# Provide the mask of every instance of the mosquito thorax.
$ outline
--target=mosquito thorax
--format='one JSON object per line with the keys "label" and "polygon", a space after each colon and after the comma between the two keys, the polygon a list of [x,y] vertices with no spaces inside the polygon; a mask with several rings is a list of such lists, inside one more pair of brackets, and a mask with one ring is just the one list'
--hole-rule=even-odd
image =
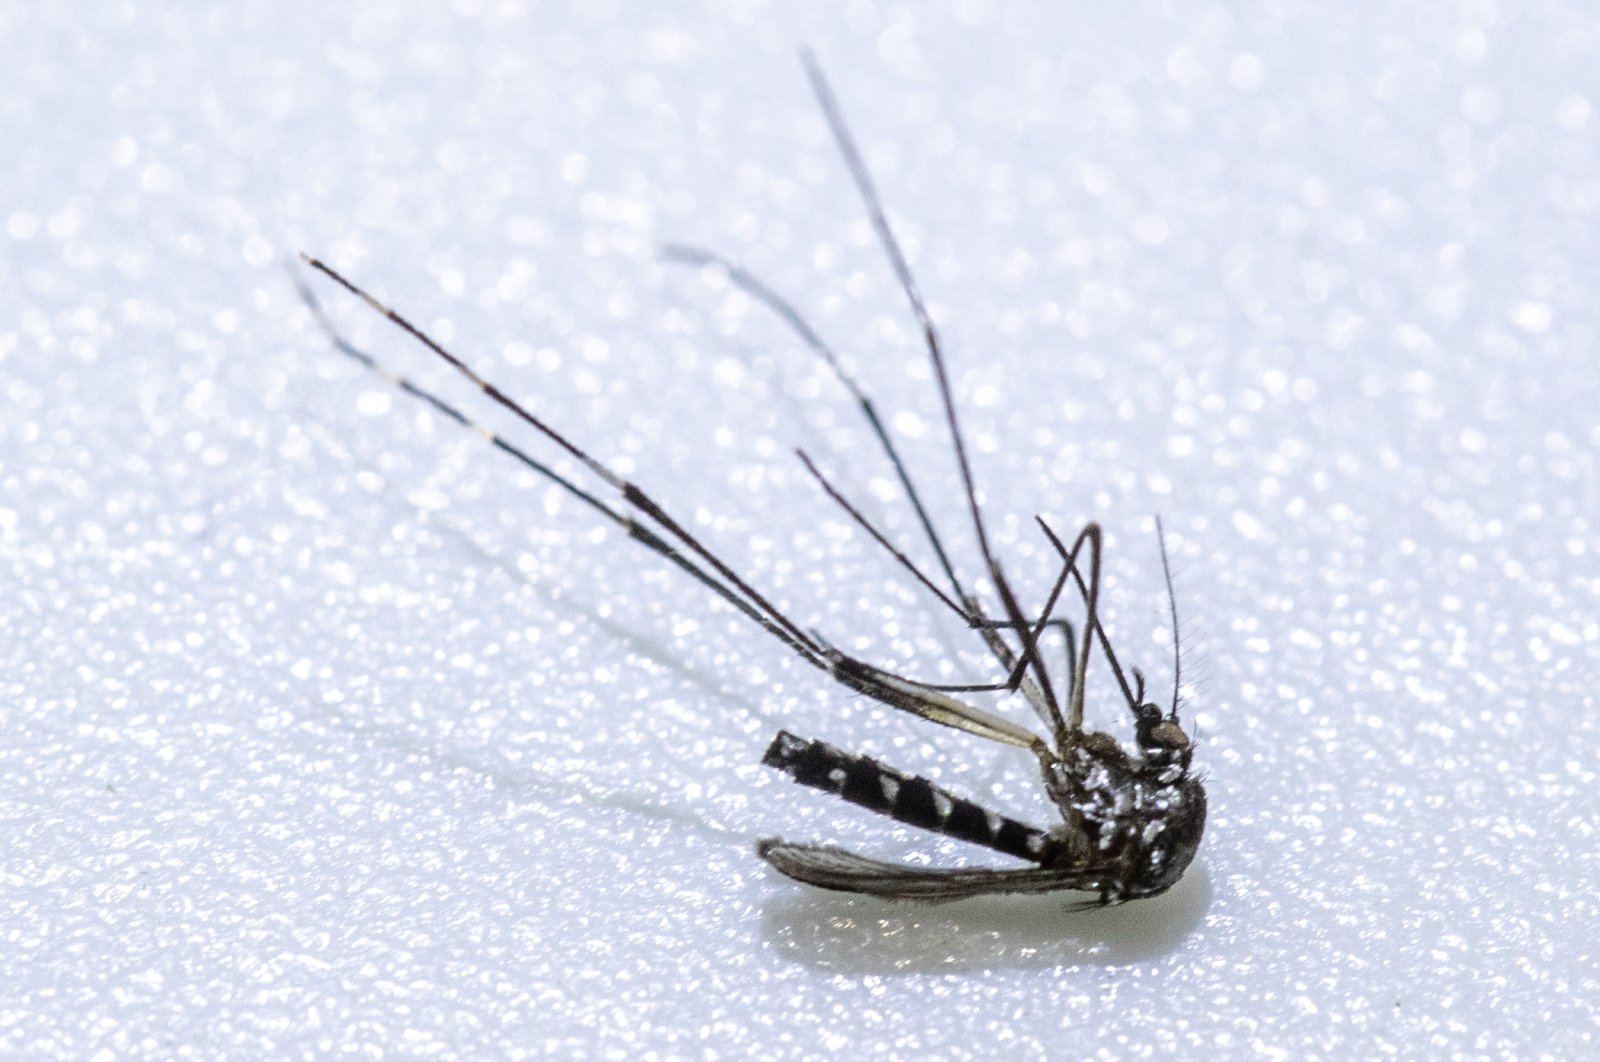
{"label": "mosquito thorax", "polygon": [[1122,747],[1114,737],[1103,732],[1086,730],[1080,732],[1074,746],[1089,761],[1102,762],[1126,759]]}
{"label": "mosquito thorax", "polygon": [[1065,757],[1046,763],[1045,787],[1062,811],[1064,824],[1050,832],[1047,852],[1052,863],[1096,868],[1098,873],[1081,886],[1099,892],[1106,905],[1160,894],[1177,882],[1197,851],[1206,816],[1206,798],[1201,782],[1187,771],[1192,744],[1177,722],[1153,705],[1139,705],[1137,712],[1138,756],[1104,732],[1085,730],[1076,732]]}
{"label": "mosquito thorax", "polygon": [[1121,889],[1120,899],[1134,899],[1160,895],[1178,882],[1198,851],[1207,816],[1207,798],[1201,782],[1193,776],[1186,776],[1175,784],[1162,787],[1158,811],[1147,819],[1147,827],[1160,825],[1141,853],[1142,859]]}

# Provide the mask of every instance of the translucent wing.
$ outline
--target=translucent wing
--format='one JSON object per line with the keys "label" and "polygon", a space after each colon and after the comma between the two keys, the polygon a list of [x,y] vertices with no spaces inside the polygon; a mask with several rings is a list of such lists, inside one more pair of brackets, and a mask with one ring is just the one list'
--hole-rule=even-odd
{"label": "translucent wing", "polygon": [[965,868],[953,869],[926,868],[874,860],[836,847],[788,844],[774,837],[758,842],[757,853],[783,875],[814,887],[898,899],[938,901],[1001,893],[1038,893],[1070,889],[1097,889],[1104,875],[1091,868],[1061,868],[1027,867],[1012,869]]}

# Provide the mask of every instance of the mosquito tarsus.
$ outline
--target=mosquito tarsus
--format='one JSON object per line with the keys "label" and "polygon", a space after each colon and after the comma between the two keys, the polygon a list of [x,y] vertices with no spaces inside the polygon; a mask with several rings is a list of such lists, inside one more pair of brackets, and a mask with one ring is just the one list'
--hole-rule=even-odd
{"label": "mosquito tarsus", "polygon": [[[757,853],[782,874],[816,887],[899,899],[946,900],[985,894],[1082,890],[1098,894],[1087,906],[1102,906],[1160,894],[1178,881],[1198,848],[1206,817],[1206,791],[1191,766],[1193,746],[1177,715],[1181,657],[1175,597],[1160,520],[1156,530],[1173,624],[1174,676],[1171,704],[1166,710],[1148,701],[1142,672],[1122,666],[1099,618],[1102,530],[1091,521],[1067,544],[1043,518],[1035,519],[1061,566],[1039,612],[1027,613],[991,547],[938,333],[833,93],[814,58],[806,51],[801,58],[813,92],[917,324],[930,361],[982,566],[999,608],[992,615],[961,575],[873,402],[822,338],[789,302],[735,262],[698,248],[671,244],[662,253],[681,264],[713,266],[787,324],[852,395],[896,477],[938,565],[938,578],[926,573],[835,486],[803,450],[796,454],[827,496],[945,608],[976,632],[1005,675],[996,682],[947,686],[902,676],[845,653],[793,620],[639,486],[611,469],[528,408],[509,397],[418,327],[318,258],[301,255],[306,264],[370,306],[532,430],[565,452],[617,497],[610,502],[421,386],[392,371],[341,335],[310,288],[296,275],[300,296],[336,348],[553,483],[726,602],[803,660],[857,694],[973,735],[1031,751],[1062,821],[1047,830],[1023,824],[891,767],[822,742],[780,731],[762,761],[796,781],[909,825],[995,850],[1033,865],[1001,868],[928,868],[872,859],[832,846],[761,839]],[[1133,719],[1134,749],[1084,724],[1086,677],[1098,644]],[[956,695],[1020,693],[1039,717],[1044,735]],[[1039,645],[1052,632],[1067,645],[1062,696]],[[1069,584],[1085,606],[1082,636],[1055,612]]]}

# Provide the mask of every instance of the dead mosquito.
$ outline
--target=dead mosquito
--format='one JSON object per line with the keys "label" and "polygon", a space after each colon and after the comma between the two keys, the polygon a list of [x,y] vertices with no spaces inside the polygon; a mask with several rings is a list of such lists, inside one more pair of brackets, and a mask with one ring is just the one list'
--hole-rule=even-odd
{"label": "dead mosquito", "polygon": [[[978,634],[1005,674],[1001,680],[981,685],[942,685],[904,677],[844,653],[791,619],[652,498],[487,381],[428,335],[320,260],[303,255],[305,263],[355,295],[576,461],[620,498],[621,505],[606,501],[353,346],[336,330],[312,292],[296,278],[305,303],[339,350],[557,485],[743,614],[805,661],[853,692],[946,726],[1033,753],[1062,822],[1046,830],[1026,825],[868,758],[780,731],[762,760],[796,780],[908,825],[987,847],[1034,865],[1011,868],[927,868],[875,860],[834,847],[762,839],[758,854],[783,875],[820,888],[906,899],[945,900],[991,893],[1031,893],[1072,889],[1099,893],[1094,907],[1160,894],[1177,882],[1197,851],[1206,819],[1206,797],[1177,711],[1180,661],[1176,611],[1165,547],[1156,523],[1174,631],[1174,678],[1172,704],[1165,710],[1146,700],[1143,675],[1133,667],[1131,686],[1097,615],[1102,552],[1100,527],[1088,522],[1069,547],[1041,517],[1037,525],[1062,564],[1040,611],[1030,617],[991,551],[937,333],[834,97],[813,57],[802,56],[813,91],[921,331],[936,381],[979,554],[999,610],[991,615],[960,575],[873,403],[831,350],[791,305],[745,270],[709,252],[680,246],[666,248],[669,259],[724,268],[730,280],[786,322],[852,394],[901,486],[938,564],[945,591],[833,486],[803,451],[798,456],[823,491],[938,601]],[[1126,749],[1108,734],[1084,727],[1085,681],[1094,645],[1099,645],[1133,720],[1136,748]],[[956,696],[1020,693],[1043,723],[1043,735]],[[1066,642],[1065,693],[1059,697],[1039,641],[1052,632]],[[1069,580],[1085,606],[1082,640],[1055,610]],[[1087,579],[1078,560],[1087,545]]]}

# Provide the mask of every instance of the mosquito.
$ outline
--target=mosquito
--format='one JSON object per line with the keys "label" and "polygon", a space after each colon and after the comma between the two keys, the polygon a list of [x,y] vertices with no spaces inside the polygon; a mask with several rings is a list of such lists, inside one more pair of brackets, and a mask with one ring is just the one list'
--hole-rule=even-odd
{"label": "mosquito", "polygon": [[[949,792],[931,781],[817,740],[779,732],[762,762],[807,785],[899,822],[994,850],[1029,865],[993,868],[937,868],[882,861],[831,846],[764,838],[756,845],[759,856],[783,875],[814,887],[895,899],[942,901],[988,894],[1078,890],[1098,894],[1087,906],[1105,906],[1161,894],[1178,881],[1196,853],[1206,820],[1206,795],[1177,709],[1182,667],[1176,604],[1160,520],[1156,525],[1173,629],[1173,694],[1165,710],[1147,699],[1143,673],[1121,665],[1098,614],[1102,561],[1102,528],[1089,521],[1069,544],[1041,517],[1035,523],[1061,564],[1038,613],[1026,613],[990,544],[938,334],[837,101],[812,54],[801,55],[810,86],[920,331],[936,384],[980,560],[998,609],[991,612],[962,577],[872,400],[796,308],[745,269],[711,252],[676,244],[663,249],[667,259],[694,266],[713,266],[788,325],[850,393],[895,475],[938,564],[938,579],[924,571],[835,486],[802,449],[795,453],[821,490],[939,603],[979,637],[1005,677],[984,684],[948,685],[906,677],[844,652],[790,617],[638,485],[611,469],[527,407],[510,398],[428,334],[320,259],[302,254],[305,264],[355,296],[580,465],[615,501],[555,469],[344,339],[306,283],[296,274],[300,296],[337,349],[560,488],[750,620],[805,662],[856,694],[989,741],[1026,750],[1037,759],[1043,784],[1062,821],[1046,830],[1028,825]],[[1094,647],[1099,646],[1134,723],[1134,748],[1084,724],[1086,680]],[[971,702],[971,694],[1020,694],[1039,718],[1043,734]],[[1085,607],[1082,637],[1055,611],[1070,583]],[[1066,643],[1062,695],[1040,647],[1047,634]]]}

